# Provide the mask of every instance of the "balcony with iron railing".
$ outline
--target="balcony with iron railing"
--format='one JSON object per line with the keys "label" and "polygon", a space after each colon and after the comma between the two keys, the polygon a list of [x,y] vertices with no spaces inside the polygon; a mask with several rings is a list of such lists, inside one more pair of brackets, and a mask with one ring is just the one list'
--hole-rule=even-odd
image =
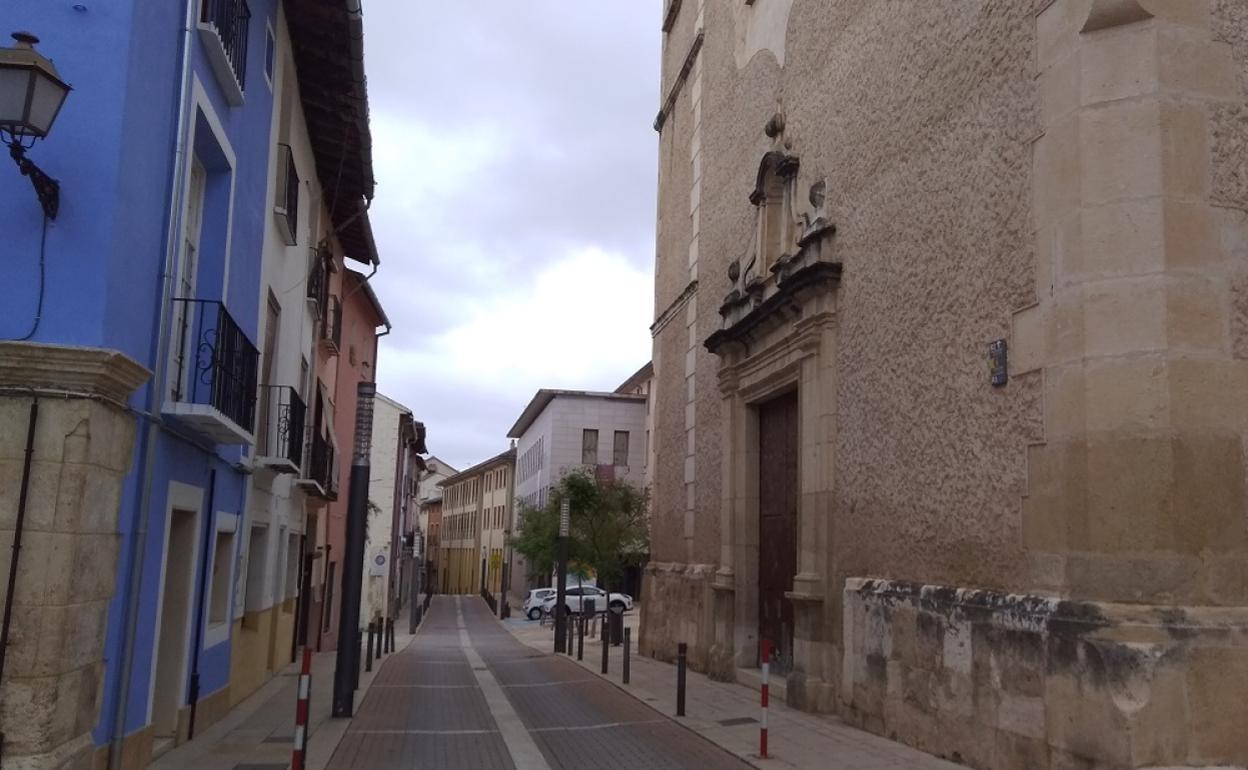
{"label": "balcony with iron railing", "polygon": [[286,244],[292,246],[298,244],[298,217],[300,182],[292,150],[288,144],[278,144],[276,198],[274,212],[279,224],[279,230]]}
{"label": "balcony with iron railing", "polygon": [[303,463],[306,406],[295,388],[287,386],[261,385],[259,391],[259,419],[257,429],[256,459],[259,464],[281,473],[298,473]]}
{"label": "balcony with iron railing", "polygon": [[320,332],[320,343],[330,355],[338,355],[341,342],[342,311],[340,298],[330,295],[328,299],[325,312],[321,319]]}
{"label": "balcony with iron railing", "polygon": [[312,308],[313,316],[318,319],[322,317],[328,302],[329,278],[329,266],[332,256],[322,247],[318,246],[310,250],[306,298]]}
{"label": "balcony with iron railing", "polygon": [[162,411],[166,416],[216,444],[252,444],[257,394],[258,350],[219,301],[178,298],[173,300],[174,318],[171,387]]}
{"label": "balcony with iron railing", "polygon": [[338,455],[333,445],[317,431],[314,431],[310,440],[307,444],[307,452],[301,474],[295,483],[309,494],[327,501],[338,500]]}
{"label": "balcony with iron railing", "polygon": [[200,38],[217,80],[221,87],[228,102],[233,106],[242,105],[246,79],[247,49],[249,26],[251,14],[246,0],[202,0],[198,27]]}

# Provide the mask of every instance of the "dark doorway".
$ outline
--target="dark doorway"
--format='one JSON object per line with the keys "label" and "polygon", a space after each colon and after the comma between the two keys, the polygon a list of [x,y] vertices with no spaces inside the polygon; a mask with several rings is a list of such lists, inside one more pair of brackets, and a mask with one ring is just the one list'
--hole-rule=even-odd
{"label": "dark doorway", "polygon": [[798,493],[798,393],[793,392],[765,403],[758,408],[760,453],[759,480],[759,640],[770,640],[774,650],[774,667],[782,672],[787,670],[792,657],[794,612],[792,602],[784,593],[791,591],[797,564],[796,536]]}

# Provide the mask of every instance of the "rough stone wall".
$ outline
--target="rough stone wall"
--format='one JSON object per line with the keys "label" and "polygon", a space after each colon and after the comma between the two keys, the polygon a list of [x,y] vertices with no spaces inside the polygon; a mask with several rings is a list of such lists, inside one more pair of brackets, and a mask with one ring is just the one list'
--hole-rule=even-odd
{"label": "rough stone wall", "polygon": [[1233,275],[1231,283],[1231,336],[1234,356],[1240,359],[1248,358],[1248,110],[1243,101],[1248,95],[1248,5],[1240,0],[1215,0],[1212,10],[1212,31],[1214,39],[1230,45],[1235,67],[1237,101],[1215,106],[1210,118],[1212,124],[1211,147],[1212,163],[1211,200],[1221,208],[1223,245],[1230,253]]}
{"label": "rough stone wall", "polygon": [[650,561],[645,570],[639,644],[639,652],[644,655],[666,661],[674,661],[677,653],[677,645],[682,642],[688,645],[688,664],[696,670],[703,671],[707,669],[712,606],[709,567],[705,566]]}
{"label": "rough stone wall", "polygon": [[[131,464],[135,420],[121,410],[88,399],[41,399],[4,681],[0,694],[0,723],[5,727],[5,768],[89,768],[93,745],[90,733],[98,720],[104,667],[103,653],[108,605],[115,588],[119,548],[118,519],[122,481]],[[30,405],[30,398],[0,397],[0,575],[7,576],[10,567]]]}
{"label": "rough stone wall", "polygon": [[854,580],[845,588],[847,654],[841,695],[848,721],[973,767],[1039,770],[1094,767],[1200,767],[1248,761],[1233,712],[1248,678],[1248,627],[1242,618],[1217,610],[1165,610],[886,581]]}
{"label": "rough stone wall", "polygon": [[[1024,490],[1025,446],[1039,437],[1040,397],[1038,377],[1020,378],[1001,391],[988,387],[987,343],[1009,335],[1009,311],[1033,302],[1034,249],[1029,216],[1031,141],[1035,134],[1034,15],[1028,3],[985,0],[910,4],[899,14],[895,3],[797,1],[790,16],[783,72],[771,51],[761,51],[739,72],[733,59],[732,14],[722,7],[708,17],[703,256],[700,295],[714,302],[728,293],[727,263],[742,257],[753,236],[754,212],[747,200],[759,161],[769,145],[762,126],[779,106],[800,163],[799,191],[826,178],[830,211],[838,226],[836,248],[844,264],[839,310],[838,472],[834,508],[837,574],[827,576],[833,596],[849,575],[888,573],[897,577],[1008,588],[1017,586],[1021,494]],[[714,410],[717,393],[700,393],[699,417]]]}

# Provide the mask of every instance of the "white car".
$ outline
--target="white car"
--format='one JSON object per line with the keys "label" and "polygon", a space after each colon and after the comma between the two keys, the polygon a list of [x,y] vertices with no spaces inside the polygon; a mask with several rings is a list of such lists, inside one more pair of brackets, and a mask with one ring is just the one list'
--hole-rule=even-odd
{"label": "white car", "polygon": [[548,596],[553,601],[556,595],[556,589],[552,588],[537,588],[529,591],[524,601],[523,608],[525,615],[531,620],[539,620],[544,610],[543,606]]}
{"label": "white car", "polygon": [[[581,613],[583,598],[594,598],[595,612],[601,611],[605,608],[617,613],[621,613],[633,608],[633,600],[631,596],[621,593],[608,593],[595,586],[568,586],[566,590],[566,607],[569,614]],[[553,592],[543,601],[543,610],[552,613],[557,597],[553,589],[549,589]]]}

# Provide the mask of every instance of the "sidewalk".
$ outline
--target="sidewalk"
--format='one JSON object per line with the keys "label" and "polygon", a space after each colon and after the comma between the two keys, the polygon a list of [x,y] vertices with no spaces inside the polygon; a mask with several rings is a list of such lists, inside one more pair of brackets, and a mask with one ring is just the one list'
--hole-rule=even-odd
{"label": "sidewalk", "polygon": [[[918,770],[965,770],[961,766],[848,726],[835,717],[811,714],[787,707],[773,699],[769,709],[769,760],[758,758],[760,701],[758,692],[742,685],[717,682],[691,670],[687,672],[686,716],[675,721],[756,767],[771,770],[790,768],[830,770],[885,770],[895,768]],[[666,716],[675,716],[676,666],[640,656],[636,651],[638,613],[628,613],[625,623],[633,629],[630,685],[621,684],[623,647],[611,647],[607,680]],[[520,641],[547,654],[553,650],[553,627],[521,619],[510,619],[503,623]],[[601,641],[586,638],[582,666],[601,677]]]}
{"label": "sidewalk", "polygon": [[[197,735],[195,739],[167,752],[149,766],[154,770],[233,770],[237,767],[277,770],[288,767],[292,757],[294,725],[299,668],[298,663],[289,665],[215,724]],[[313,655],[311,691],[309,710],[307,770],[324,770],[352,720],[331,718],[333,677],[336,652],[328,651]],[[365,672],[361,666],[360,687],[356,692],[355,703],[358,708],[383,663],[391,657],[393,653],[374,662],[373,672]],[[405,615],[395,625],[396,653],[405,649],[415,637],[407,633],[407,619]]]}

